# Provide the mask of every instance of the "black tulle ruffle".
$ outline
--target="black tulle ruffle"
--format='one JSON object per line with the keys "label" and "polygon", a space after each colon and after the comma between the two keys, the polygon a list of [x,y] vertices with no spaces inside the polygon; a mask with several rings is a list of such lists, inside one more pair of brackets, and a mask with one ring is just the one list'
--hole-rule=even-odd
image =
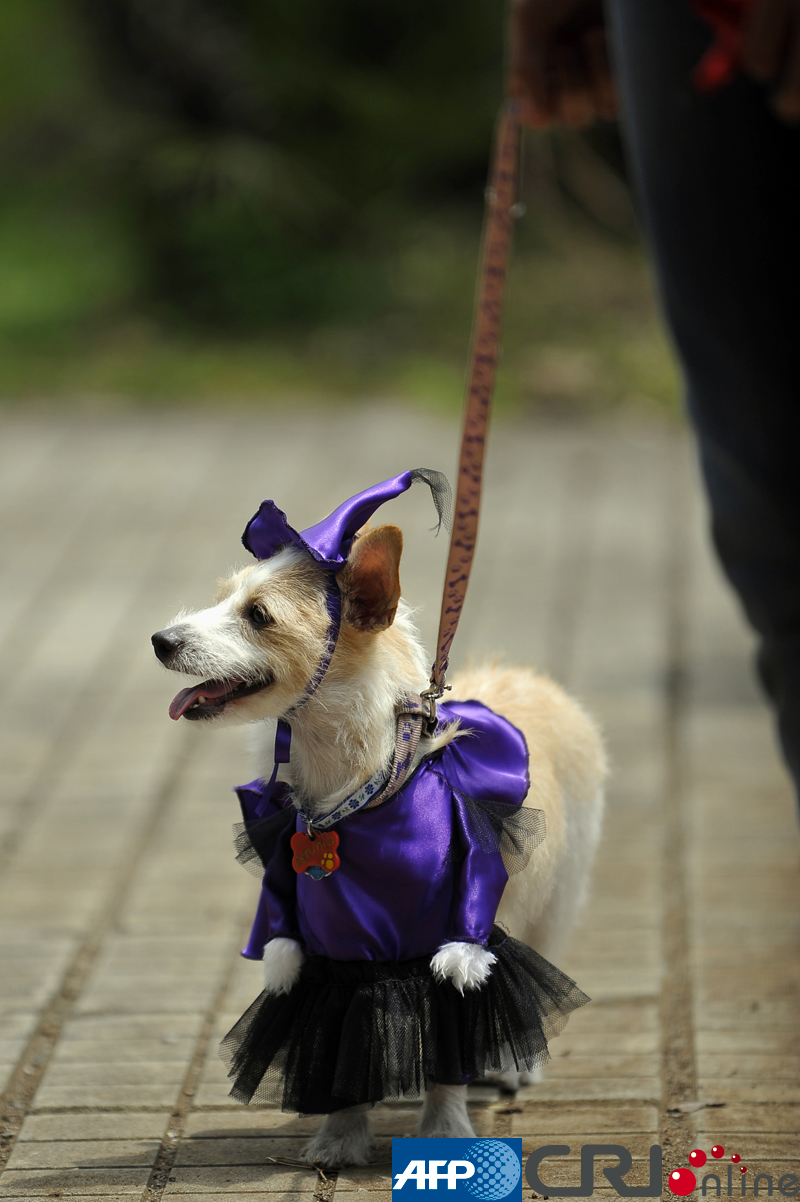
{"label": "black tulle ruffle", "polygon": [[460,994],[450,982],[438,982],[431,974],[429,957],[392,964],[367,961],[341,962],[318,956],[306,956],[299,981],[288,995],[261,994],[224,1039],[220,1049],[234,1083],[230,1095],[239,1102],[269,1102],[285,1110],[311,1114],[326,1113],[387,1099],[418,1098],[432,1083],[462,1085],[491,1071],[531,1070],[549,1060],[547,1041],[561,1031],[570,1013],[589,1000],[572,980],[532,950],[495,927],[488,945],[498,959],[485,986]]}

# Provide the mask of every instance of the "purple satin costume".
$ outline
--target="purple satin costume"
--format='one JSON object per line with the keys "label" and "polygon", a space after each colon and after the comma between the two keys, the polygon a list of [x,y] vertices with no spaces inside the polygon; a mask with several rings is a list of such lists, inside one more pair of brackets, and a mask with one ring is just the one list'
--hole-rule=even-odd
{"label": "purple satin costume", "polygon": [[[294,873],[289,839],[296,829],[304,829],[300,819],[286,827],[266,872],[258,910],[244,956],[261,961],[265,944],[274,937],[296,938],[309,952],[340,960],[404,961],[433,953],[448,940],[486,944],[507,879],[500,851],[483,851],[465,797],[520,805],[528,791],[528,754],[524,737],[515,727],[477,701],[450,702],[439,707],[442,723],[460,718],[463,734],[431,758],[423,761],[401,791],[376,809],[364,809],[338,823],[340,868],[322,881]],[[263,781],[237,789],[246,823],[255,817],[255,807],[261,802]],[[288,791],[282,790],[269,806],[288,805]]]}
{"label": "purple satin costume", "polygon": [[[238,788],[247,851],[240,862],[264,865],[261,899],[244,956],[260,961],[269,940],[284,936],[302,943],[306,954],[297,980],[287,995],[262,992],[224,1039],[220,1049],[233,1083],[230,1096],[241,1102],[259,1101],[304,1113],[328,1113],[389,1098],[417,1098],[434,1083],[461,1085],[487,1072],[536,1067],[548,1059],[547,1039],[561,1029],[571,1011],[588,1000],[575,983],[529,948],[492,926],[508,877],[504,860],[516,872],[544,833],[542,814],[520,808],[529,788],[527,745],[521,731],[477,701],[454,701],[439,706],[440,724],[459,719],[462,734],[423,761],[403,786],[383,803],[349,812],[335,823],[340,867],[321,880],[293,871],[290,838],[305,823],[293,810],[290,788],[273,777]],[[256,558],[267,559],[288,543],[302,548],[330,573],[329,603],[336,574],[346,561],[356,533],[381,504],[402,494],[418,479],[429,485],[441,520],[446,520],[450,487],[439,472],[414,468],[352,497],[318,525],[298,533],[272,501],[264,501],[242,538]],[[484,986],[463,993],[431,972],[431,957],[442,944],[453,941],[488,945],[496,957]],[[312,695],[330,660],[339,624],[329,605],[328,649],[299,707]],[[275,766],[289,759],[291,728],[285,720],[277,725]]]}

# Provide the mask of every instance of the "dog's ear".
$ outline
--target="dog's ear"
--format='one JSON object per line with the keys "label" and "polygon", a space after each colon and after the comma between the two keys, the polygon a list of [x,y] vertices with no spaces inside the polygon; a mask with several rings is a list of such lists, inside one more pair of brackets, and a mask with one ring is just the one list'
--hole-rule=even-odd
{"label": "dog's ear", "polygon": [[349,557],[338,578],[343,604],[342,613],[345,621],[361,632],[375,632],[388,628],[393,622],[401,592],[399,566],[403,544],[402,531],[397,527],[389,524],[365,531],[355,540]]}

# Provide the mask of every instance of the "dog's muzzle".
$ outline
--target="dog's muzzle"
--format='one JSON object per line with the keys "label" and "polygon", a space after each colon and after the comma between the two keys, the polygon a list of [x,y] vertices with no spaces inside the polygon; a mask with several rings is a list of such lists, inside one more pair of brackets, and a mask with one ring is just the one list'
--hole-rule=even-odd
{"label": "dog's muzzle", "polygon": [[178,628],[168,628],[152,634],[151,640],[156,656],[163,664],[167,665],[169,661],[184,645],[186,641]]}

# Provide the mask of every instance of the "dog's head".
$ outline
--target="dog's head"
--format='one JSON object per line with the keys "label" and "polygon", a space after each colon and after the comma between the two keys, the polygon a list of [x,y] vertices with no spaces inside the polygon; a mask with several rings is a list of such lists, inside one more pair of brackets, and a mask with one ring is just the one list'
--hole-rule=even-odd
{"label": "dog's head", "polygon": [[[170,706],[170,717],[194,720],[228,718],[244,721],[281,717],[301,700],[325,653],[330,620],[326,602],[331,577],[308,553],[288,545],[271,558],[239,571],[222,583],[215,605],[193,614],[181,614],[170,626],[151,636],[156,655],[168,669],[203,679],[178,693]],[[359,535],[337,579],[342,601],[342,642],[349,645],[373,639],[393,623],[400,596],[399,564],[402,551],[402,533],[396,526],[385,525]]]}

